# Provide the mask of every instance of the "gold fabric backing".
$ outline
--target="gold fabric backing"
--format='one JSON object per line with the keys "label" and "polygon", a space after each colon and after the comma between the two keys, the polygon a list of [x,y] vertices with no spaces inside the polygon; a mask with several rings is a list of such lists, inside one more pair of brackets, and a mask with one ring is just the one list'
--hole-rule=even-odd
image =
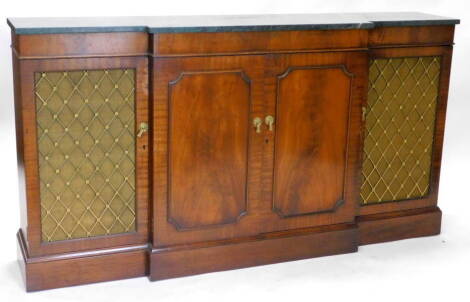
{"label": "gold fabric backing", "polygon": [[48,242],[122,233],[135,231],[135,71],[131,69],[53,72],[35,73],[35,92],[39,165],[41,218],[42,240]]}
{"label": "gold fabric backing", "polygon": [[370,61],[369,78],[368,105],[366,109],[366,124],[362,175],[361,202],[367,204],[418,198],[424,197],[428,193],[436,111],[438,96],[440,68],[440,57],[413,57],[409,58],[397,58],[375,59]]}

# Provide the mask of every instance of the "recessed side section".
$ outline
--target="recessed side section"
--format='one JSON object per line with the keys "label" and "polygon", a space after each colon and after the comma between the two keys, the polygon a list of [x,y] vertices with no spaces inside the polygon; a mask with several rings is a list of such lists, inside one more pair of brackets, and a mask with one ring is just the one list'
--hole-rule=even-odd
{"label": "recessed side section", "polygon": [[275,211],[282,216],[292,216],[333,212],[344,203],[344,188],[350,100],[351,75],[341,66],[314,67],[289,68],[285,73],[278,77],[277,115],[274,176],[273,205]]}
{"label": "recessed side section", "polygon": [[132,232],[136,231],[135,140],[135,69],[104,69],[57,72],[37,72],[34,77],[35,83],[36,123],[39,166],[40,197],[42,242],[47,242]]}
{"label": "recessed side section", "polygon": [[441,56],[429,56],[427,57],[380,58],[371,60],[369,70],[369,84],[368,103],[366,111],[364,150],[362,175],[361,198],[362,204],[370,204],[404,200],[424,198],[429,194],[432,157],[441,64]]}
{"label": "recessed side section", "polygon": [[234,223],[246,213],[247,186],[247,161],[250,100],[250,81],[240,70],[239,71],[194,72],[181,74],[176,80],[170,83],[169,96],[170,127],[169,134],[169,185],[168,220],[179,230],[190,229]]}

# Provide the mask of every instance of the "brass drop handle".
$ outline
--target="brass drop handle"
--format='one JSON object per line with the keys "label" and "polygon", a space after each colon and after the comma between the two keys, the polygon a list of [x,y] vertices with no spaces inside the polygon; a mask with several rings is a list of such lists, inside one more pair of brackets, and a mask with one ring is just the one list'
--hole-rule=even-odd
{"label": "brass drop handle", "polygon": [[275,120],[273,116],[269,115],[267,116],[266,116],[265,120],[265,124],[268,125],[269,131],[273,131],[274,120]]}
{"label": "brass drop handle", "polygon": [[137,137],[141,137],[143,134],[143,133],[148,131],[149,127],[147,123],[145,122],[141,122],[139,126],[139,130],[137,134]]}
{"label": "brass drop handle", "polygon": [[257,117],[253,119],[253,126],[255,127],[256,131],[256,133],[261,133],[262,119],[258,117]]}

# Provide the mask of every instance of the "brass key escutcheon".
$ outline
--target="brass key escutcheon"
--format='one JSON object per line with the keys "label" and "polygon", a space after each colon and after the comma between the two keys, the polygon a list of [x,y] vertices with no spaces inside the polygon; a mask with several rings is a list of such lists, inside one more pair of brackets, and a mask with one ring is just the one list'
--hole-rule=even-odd
{"label": "brass key escutcheon", "polygon": [[274,117],[270,115],[266,116],[265,120],[265,124],[268,125],[269,131],[273,131],[274,119]]}
{"label": "brass key escutcheon", "polygon": [[148,131],[149,127],[147,123],[143,122],[139,124],[139,130],[137,134],[137,137],[141,137],[143,134],[143,133]]}
{"label": "brass key escutcheon", "polygon": [[256,133],[261,133],[262,119],[258,117],[256,117],[255,119],[254,117],[253,124],[256,129]]}

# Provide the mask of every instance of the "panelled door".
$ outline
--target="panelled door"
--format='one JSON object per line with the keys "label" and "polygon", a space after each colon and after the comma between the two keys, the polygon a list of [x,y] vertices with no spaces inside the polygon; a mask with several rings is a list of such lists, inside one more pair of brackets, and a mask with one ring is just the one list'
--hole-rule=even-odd
{"label": "panelled door", "polygon": [[266,80],[274,89],[269,91],[265,121],[267,126],[264,170],[271,171],[270,177],[264,177],[267,190],[263,194],[265,203],[270,205],[272,224],[278,229],[284,229],[352,222],[357,210],[357,202],[358,186],[356,182],[359,170],[361,126],[361,104],[364,100],[366,77],[363,68],[367,61],[367,55],[363,52],[345,52],[341,53],[274,55],[268,56]]}
{"label": "panelled door", "polygon": [[353,196],[359,142],[360,114],[363,75],[358,67],[367,60],[363,53],[330,54],[267,55],[184,58],[157,58],[154,65],[154,160],[153,164],[154,208],[154,246],[161,247],[169,245],[244,237],[270,232],[353,221],[357,203]]}
{"label": "panelled door", "polygon": [[230,56],[225,57],[171,58],[156,59],[154,66],[154,164],[154,245],[166,245],[246,236],[254,233],[255,217],[261,196],[261,171],[263,144],[263,139],[252,125],[253,117],[264,115],[263,98],[263,56]]}

